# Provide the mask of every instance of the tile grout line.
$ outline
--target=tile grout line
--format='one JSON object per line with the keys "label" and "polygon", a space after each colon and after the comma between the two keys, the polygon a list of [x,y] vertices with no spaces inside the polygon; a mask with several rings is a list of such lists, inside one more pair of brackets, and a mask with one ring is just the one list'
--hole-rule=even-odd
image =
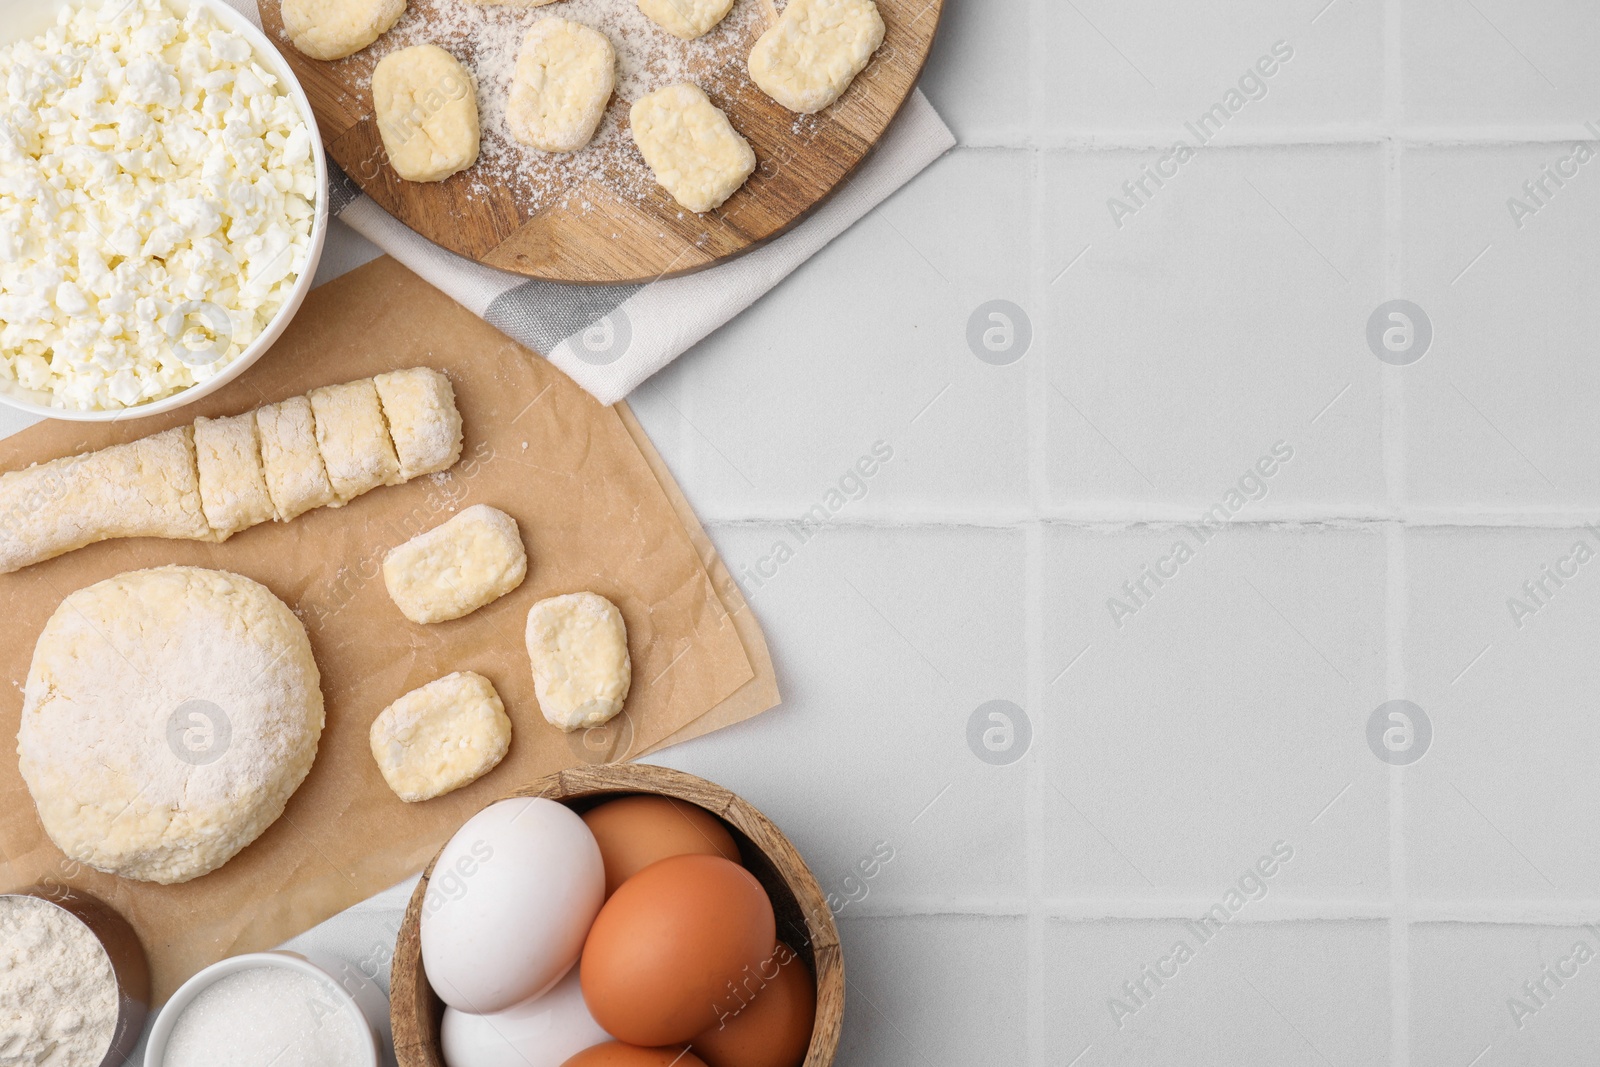
{"label": "tile grout line", "polygon": [[[1389,878],[1392,912],[1389,921],[1390,1067],[1410,1067],[1410,912],[1406,860],[1404,767],[1389,767]],[[1404,96],[1402,53],[1404,35],[1400,0],[1384,0],[1384,68],[1385,218],[1385,300],[1399,298],[1397,288],[1403,280],[1402,261],[1403,213],[1401,167],[1403,149],[1400,139]],[[1385,699],[1405,696],[1404,635],[1408,608],[1404,521],[1387,525],[1385,533],[1386,560],[1385,595],[1386,660]],[[1381,368],[1383,397],[1382,450],[1387,503],[1393,515],[1404,516],[1406,509],[1405,398],[1399,368],[1385,366]]]}
{"label": "tile grout line", "polygon": [[[991,917],[1026,919],[1032,913],[1042,916],[1047,927],[1050,920],[1073,922],[1179,923],[1192,920],[1216,902],[1214,896],[1135,897],[1124,893],[1113,896],[1084,896],[1043,894],[1034,900],[1025,895],[952,900],[947,897],[903,898],[862,905],[853,915],[855,919],[890,920],[932,917],[966,918]],[[1485,925],[1555,929],[1585,926],[1592,923],[1600,902],[1586,899],[1565,901],[1408,899],[1405,909],[1409,926]],[[1391,921],[1397,912],[1392,900],[1323,897],[1282,899],[1251,912],[1234,916],[1233,923],[1263,927],[1310,924]]]}
{"label": "tile grout line", "polygon": [[1049,924],[1043,902],[1043,792],[1048,781],[1048,759],[1061,732],[1047,725],[1043,707],[1044,689],[1040,673],[1046,669],[1043,651],[1043,607],[1041,594],[1044,544],[1041,527],[1031,524],[1026,532],[1024,600],[1025,604],[1026,680],[1025,709],[1035,723],[1031,743],[1031,758],[1023,758],[1025,801],[1024,837],[1027,896],[1027,979],[1028,983],[1025,1062],[1040,1067],[1048,1063],[1049,1040],[1045,1030],[1049,999],[1043,970],[1046,962],[1045,943]]}
{"label": "tile grout line", "polygon": [[[1422,510],[1409,515],[1388,513],[1364,515],[1347,512],[1271,512],[1264,509],[1257,517],[1230,519],[1216,525],[1236,529],[1313,528],[1370,533],[1382,531],[1391,525],[1402,525],[1412,531],[1463,529],[1501,531],[1583,532],[1595,521],[1594,510],[1557,513],[1516,522],[1515,517],[1490,512]],[[1104,533],[1119,533],[1134,529],[1169,530],[1193,526],[1203,503],[1190,508],[1129,514],[1081,512],[1037,515],[996,505],[964,518],[954,515],[909,517],[839,515],[828,520],[829,528],[865,530],[1020,530],[1030,525]],[[763,528],[787,525],[796,519],[796,511],[700,517],[707,528]]]}
{"label": "tile grout line", "polygon": [[[1032,758],[1024,757],[1024,838],[1027,895],[1026,1004],[1024,1062],[1039,1067],[1051,1062],[1050,1043],[1046,1029],[1050,1000],[1043,971],[1046,962],[1045,943],[1048,923],[1043,907],[1042,825],[1048,769],[1044,761],[1053,748],[1056,732],[1046,727],[1042,678],[1045,669],[1042,590],[1044,538],[1040,517],[1048,498],[1045,470],[1051,343],[1054,339],[1048,287],[1037,268],[1047,260],[1043,227],[1034,226],[1029,239],[1030,260],[1026,274],[1029,305],[1042,330],[1035,330],[1034,357],[1023,369],[1027,399],[1029,515],[1026,527],[1024,566],[1025,712],[1033,719]],[[1031,206],[1035,220],[1044,216],[1044,172],[1041,153],[1035,147],[1029,150]],[[1041,63],[1030,61],[1029,128],[1033,128],[1032,111],[1042,92]],[[1029,32],[1031,59],[1043,49],[1042,35]],[[1043,0],[1033,0],[1029,8],[1030,23],[1038,25]]]}
{"label": "tile grout line", "polygon": [[[1389,770],[1389,877],[1392,901],[1390,955],[1392,1057],[1393,1067],[1409,1067],[1410,1005],[1410,939],[1413,914],[1409,892],[1406,839],[1405,767],[1392,765]],[[1406,532],[1403,526],[1393,524],[1386,533],[1387,576],[1386,609],[1387,650],[1386,689],[1388,694],[1403,696],[1407,688],[1404,658],[1404,634],[1409,605],[1406,570]]]}
{"label": "tile grout line", "polygon": [[[1227,152],[1286,149],[1379,148],[1394,142],[1407,149],[1500,149],[1545,148],[1588,139],[1581,116],[1536,126],[1501,127],[1490,124],[1474,126],[1405,126],[1385,122],[1341,128],[1329,127],[1308,136],[1300,126],[1230,130],[1208,144],[1208,150]],[[1097,131],[1048,137],[1028,142],[964,141],[956,149],[962,152],[1018,153],[1036,151],[1048,154],[1140,154],[1162,151],[1172,143],[1167,130]]]}

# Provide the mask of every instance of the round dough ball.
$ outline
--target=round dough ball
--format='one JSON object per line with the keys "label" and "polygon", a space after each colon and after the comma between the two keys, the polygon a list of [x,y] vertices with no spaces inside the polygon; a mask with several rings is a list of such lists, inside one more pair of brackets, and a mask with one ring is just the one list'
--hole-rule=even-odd
{"label": "round dough ball", "polygon": [[310,58],[328,61],[346,57],[368,46],[395,25],[406,9],[406,0],[283,0],[281,9],[284,26],[293,45]]}
{"label": "round dough ball", "polygon": [[469,71],[447,51],[437,45],[424,44],[401,49],[385,56],[375,67],[371,83],[375,116],[388,160],[397,174],[406,181],[439,182],[475,164],[480,151],[480,127],[475,84]]}
{"label": "round dough ball", "polygon": [[320,679],[305,629],[290,609],[264,586],[236,574],[191,567],[171,566],[122,574],[69,594],[48,621],[37,643],[27,681],[18,744],[20,769],[48,835],[67,856],[103,872],[170,885],[204,875],[228,861],[276,820],[312,765],[325,719]]}

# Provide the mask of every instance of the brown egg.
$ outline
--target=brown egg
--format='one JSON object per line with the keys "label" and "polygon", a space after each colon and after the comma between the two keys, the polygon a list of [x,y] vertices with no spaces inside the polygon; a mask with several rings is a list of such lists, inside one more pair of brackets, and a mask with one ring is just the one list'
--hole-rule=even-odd
{"label": "brown egg", "polygon": [[808,1052],[815,1018],[816,998],[815,980],[803,961],[785,944],[780,941],[765,964],[739,990],[741,1003],[729,1006],[717,1025],[695,1037],[689,1046],[711,1067],[799,1067]]}
{"label": "brown egg", "polygon": [[647,1047],[681,1044],[713,1026],[738,1001],[734,991],[770,957],[775,940],[775,916],[766,891],[749,872],[720,856],[680,855],[656,862],[622,884],[602,908],[590,929],[580,961],[580,981],[586,1005],[602,1028],[621,1041]]}
{"label": "brown egg", "polygon": [[581,816],[598,842],[604,863],[608,897],[624,881],[656,861],[682,854],[719,855],[733,862],[740,863],[740,855],[730,832],[714,815],[694,805],[666,797],[641,795],[621,798],[597,806]]}
{"label": "brown egg", "polygon": [[704,1061],[690,1052],[675,1048],[644,1048],[614,1041],[587,1049],[564,1061],[561,1067],[706,1067]]}

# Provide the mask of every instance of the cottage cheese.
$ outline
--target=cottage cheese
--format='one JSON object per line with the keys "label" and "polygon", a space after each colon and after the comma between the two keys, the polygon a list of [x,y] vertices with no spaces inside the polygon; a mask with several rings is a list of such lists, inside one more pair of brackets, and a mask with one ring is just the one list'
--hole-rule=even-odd
{"label": "cottage cheese", "polygon": [[0,378],[43,393],[55,408],[86,410],[122,408],[163,398],[219,373],[263,331],[284,302],[307,262],[317,192],[310,131],[284,86],[256,60],[251,44],[198,6],[179,17],[158,0],[71,3],[45,35],[0,49]]}

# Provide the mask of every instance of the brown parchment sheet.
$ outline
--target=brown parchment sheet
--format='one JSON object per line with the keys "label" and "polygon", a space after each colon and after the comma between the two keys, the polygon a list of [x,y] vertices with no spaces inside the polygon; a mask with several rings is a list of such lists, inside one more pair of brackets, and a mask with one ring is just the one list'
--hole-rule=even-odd
{"label": "brown parchment sheet", "polygon": [[[383,258],[314,291],[283,338],[256,365],[220,392],[169,415],[109,424],[42,423],[0,442],[0,470],[127,441],[205,416],[238,413],[319,387],[414,365],[435,366],[450,375],[465,424],[463,459],[447,473],[374,490],[339,509],[317,509],[289,523],[264,523],[220,545],[150,539],[104,542],[0,578],[0,664],[9,683],[0,699],[0,892],[46,881],[77,886],[105,899],[132,922],[150,954],[157,1003],[201,967],[227,956],[274,946],[419,870],[467,817],[497,797],[560,769],[642,755],[753,716],[779,702],[772,663],[758,623],[661,459],[625,406],[602,407],[549,363],[519,346],[391,259]],[[290,605],[306,625],[322,676],[327,722],[313,769],[278,821],[223,868],[186,884],[163,886],[116,878],[67,861],[45,835],[17,767],[15,748],[25,681],[38,632],[66,594],[125,570],[180,563],[234,571],[260,581]],[[367,747],[371,720],[409,689],[456,670],[474,670],[492,679],[514,723],[510,753],[496,769],[463,790],[420,804],[401,803],[386,787]],[[528,607],[540,597],[591,589],[617,602],[627,624],[634,676],[624,713],[603,730],[568,735],[546,724],[537,707],[523,634]],[[517,519],[530,558],[528,578],[515,592],[463,619],[424,627],[407,621],[389,599],[379,569],[385,551],[477,502],[497,506]]]}
{"label": "brown parchment sheet", "polygon": [[720,556],[661,457],[626,403],[621,401],[616,407],[628,432],[635,440],[683,522],[744,645],[753,669],[753,678],[736,693],[703,715],[636,755],[644,756],[743,721],[775,706],[780,700],[773,663],[763,634],[730,570]]}

